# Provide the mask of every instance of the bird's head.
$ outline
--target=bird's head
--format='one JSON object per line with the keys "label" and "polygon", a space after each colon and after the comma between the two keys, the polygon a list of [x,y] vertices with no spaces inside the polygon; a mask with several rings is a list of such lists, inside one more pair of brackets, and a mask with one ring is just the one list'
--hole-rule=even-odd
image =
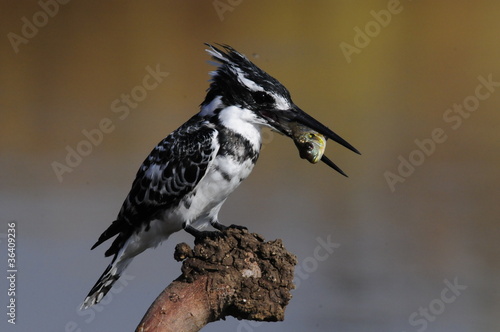
{"label": "bird's head", "polygon": [[[213,113],[224,107],[233,106],[252,111],[258,123],[269,127],[278,132],[292,138],[293,123],[299,123],[314,130],[326,137],[359,154],[359,151],[324,125],[303,111],[293,103],[289,91],[277,80],[255,65],[243,55],[227,45],[220,45],[221,49],[209,44],[205,44],[209,47],[207,51],[216,62],[217,69],[210,73],[212,78],[206,97],[201,106],[205,113]],[[345,175],[336,165],[324,156],[321,160],[334,169]]]}

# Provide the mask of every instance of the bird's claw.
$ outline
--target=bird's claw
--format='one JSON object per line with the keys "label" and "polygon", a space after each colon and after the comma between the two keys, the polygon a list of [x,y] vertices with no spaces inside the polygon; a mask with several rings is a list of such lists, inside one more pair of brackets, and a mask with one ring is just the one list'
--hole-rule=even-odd
{"label": "bird's claw", "polygon": [[235,229],[248,231],[248,228],[244,226],[232,224],[226,228],[233,228]]}

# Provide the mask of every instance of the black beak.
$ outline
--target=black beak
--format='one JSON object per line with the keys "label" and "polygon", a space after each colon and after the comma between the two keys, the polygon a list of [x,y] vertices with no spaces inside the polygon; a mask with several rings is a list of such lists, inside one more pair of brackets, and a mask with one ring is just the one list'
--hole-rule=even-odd
{"label": "black beak", "polygon": [[293,120],[302,124],[318,132],[324,136],[336,142],[350,150],[358,154],[362,154],[359,151],[346,141],[327,127],[297,107],[296,106],[295,112],[296,116]]}
{"label": "black beak", "polygon": [[[298,107],[294,105],[293,109],[283,114],[287,122],[292,122],[294,121],[306,126],[328,138],[334,141],[348,149],[358,154],[362,154],[358,150],[334,132],[324,125],[303,111]],[[341,174],[347,177],[347,175],[336,165],[329,159],[324,155],[323,155],[321,159],[324,163],[332,168]],[[282,125],[286,126],[280,121]]]}

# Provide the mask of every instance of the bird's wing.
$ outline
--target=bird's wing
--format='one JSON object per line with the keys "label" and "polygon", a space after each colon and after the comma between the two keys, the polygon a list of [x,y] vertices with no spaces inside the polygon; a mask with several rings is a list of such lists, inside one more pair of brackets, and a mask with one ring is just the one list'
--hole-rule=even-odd
{"label": "bird's wing", "polygon": [[92,249],[117,234],[121,234],[104,255],[108,256],[117,253],[126,237],[134,230],[155,218],[156,213],[177,205],[186,194],[193,190],[205,174],[208,167],[218,151],[217,140],[217,131],[207,122],[200,122],[193,118],[168,136],[157,145],[143,163],[139,169],[130,191],[122,206],[117,218],[99,238]]}

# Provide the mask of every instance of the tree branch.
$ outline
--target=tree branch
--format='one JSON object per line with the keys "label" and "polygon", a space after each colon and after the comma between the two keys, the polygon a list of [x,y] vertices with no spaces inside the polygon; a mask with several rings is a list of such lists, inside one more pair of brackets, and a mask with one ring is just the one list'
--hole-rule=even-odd
{"label": "tree branch", "polygon": [[262,321],[282,321],[284,317],[284,310],[291,297],[290,290],[294,288],[293,282],[294,270],[297,260],[295,256],[286,251],[280,239],[265,243],[260,235],[235,228],[228,228],[221,237],[215,239],[207,238],[195,242],[194,250],[184,243],[176,245],[174,257],[179,261],[183,260],[182,275],[167,286],[150,307],[137,328],[136,332],[198,331],[208,323],[232,316],[238,319],[246,319]]}

